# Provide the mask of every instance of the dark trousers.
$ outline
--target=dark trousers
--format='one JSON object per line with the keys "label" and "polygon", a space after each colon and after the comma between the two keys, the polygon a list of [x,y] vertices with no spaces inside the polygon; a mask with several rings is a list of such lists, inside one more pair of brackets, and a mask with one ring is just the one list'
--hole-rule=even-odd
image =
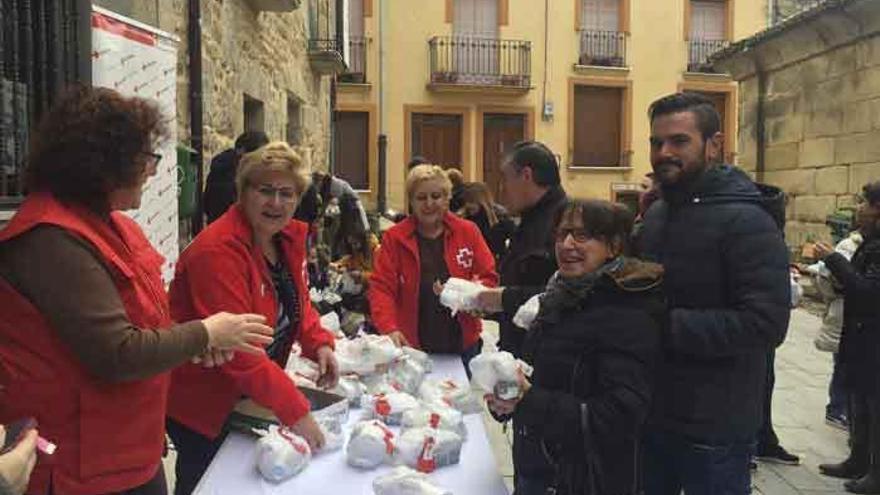
{"label": "dark trousers", "polygon": [[775,386],[775,349],[769,352],[767,358],[767,376],[765,384],[763,410],[763,422],[757,436],[757,451],[759,455],[768,448],[779,447],[779,440],[774,430],[772,422],[772,402],[773,390]]}
{"label": "dark trousers", "polygon": [[472,359],[476,356],[481,353],[483,343],[482,339],[478,339],[476,343],[469,348],[464,350],[461,354],[461,359],[465,369],[469,381],[471,377],[471,372],[469,368],[469,364]]}
{"label": "dark trousers", "polygon": [[848,399],[844,384],[843,368],[839,364],[839,357],[838,353],[833,353],[833,360],[834,364],[829,387],[829,401],[826,407],[826,416],[833,416],[837,417],[841,416],[848,415]]}
{"label": "dark trousers", "polygon": [[751,444],[706,445],[694,442],[675,434],[667,432],[650,432],[645,435],[643,443],[644,495],[679,495],[683,489],[685,495],[746,495],[750,494],[751,476],[749,464],[753,448]]}
{"label": "dark trousers", "polygon": [[869,470],[880,475],[880,397],[855,392],[850,395],[850,425],[851,457],[859,463],[869,466]]}
{"label": "dark trousers", "polygon": [[176,481],[174,495],[188,495],[192,493],[225,439],[226,433],[224,432],[215,439],[210,439],[169,418],[166,422],[167,432],[176,448],[177,458],[175,467]]}

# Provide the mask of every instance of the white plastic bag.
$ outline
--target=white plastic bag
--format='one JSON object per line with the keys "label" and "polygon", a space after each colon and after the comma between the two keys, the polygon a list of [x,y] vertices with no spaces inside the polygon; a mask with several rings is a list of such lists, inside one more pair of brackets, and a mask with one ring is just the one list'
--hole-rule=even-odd
{"label": "white plastic bag", "polygon": [[344,336],[341,328],[341,324],[339,316],[335,311],[332,311],[320,317],[320,323],[321,327],[329,331],[337,338],[343,338]]}
{"label": "white plastic bag", "polygon": [[286,428],[272,425],[268,433],[257,441],[257,467],[262,476],[269,481],[278,483],[296,475],[306,468],[311,458],[311,451],[308,444],[305,440]]}
{"label": "white plastic bag", "polygon": [[431,483],[425,475],[405,466],[398,466],[391,471],[376,478],[373,482],[373,488],[375,495],[452,495],[452,491],[444,490]]}
{"label": "white plastic bag", "polygon": [[388,394],[379,394],[366,397],[364,403],[365,415],[367,419],[378,419],[389,425],[399,425],[402,420],[402,415],[407,411],[419,407],[419,402],[412,396],[403,392],[397,392]]}
{"label": "white plastic bag", "polygon": [[363,421],[355,425],[352,430],[346,450],[346,458],[349,465],[360,468],[371,469],[391,460],[395,447],[395,435],[388,427],[379,421],[373,420],[369,421]]}
{"label": "white plastic bag", "polygon": [[418,349],[407,346],[401,348],[405,356],[415,360],[418,363],[424,368],[426,372],[430,373],[433,368],[433,362],[428,354]]}
{"label": "white plastic bag", "polygon": [[356,376],[352,375],[340,377],[338,385],[329,391],[347,398],[351,407],[357,408],[361,407],[361,400],[367,389],[365,385],[358,380]]}
{"label": "white plastic bag", "polygon": [[541,296],[544,294],[539,294],[532,297],[518,309],[512,321],[517,326],[527,330],[530,328],[538,314],[540,308]]}
{"label": "white plastic bag", "polygon": [[418,389],[426,374],[424,367],[415,360],[405,355],[391,363],[387,376],[388,383],[397,390],[411,394],[417,393]]}
{"label": "white plastic bag", "polygon": [[477,298],[478,294],[486,288],[478,283],[458,278],[449,278],[444,285],[443,290],[439,297],[441,304],[449,308],[452,312],[453,316],[460,311],[472,311],[478,309]]}
{"label": "white plastic bag", "polygon": [[512,400],[520,395],[519,373],[530,377],[533,368],[523,361],[516,359],[510,352],[502,351],[500,352],[484,352],[474,357],[470,362],[471,384],[477,390],[483,393],[490,393],[503,400]]}
{"label": "white plastic bag", "polygon": [[451,379],[438,379],[426,378],[419,388],[419,397],[427,403],[445,405],[458,410],[464,414],[469,414],[481,412],[482,408],[479,402],[471,392],[471,387]]}
{"label": "white plastic bag", "polygon": [[341,340],[336,343],[336,355],[341,374],[347,374],[352,373],[363,376],[381,372],[393,361],[400,357],[403,353],[388,336],[367,335],[350,340]]}
{"label": "white plastic bag", "polygon": [[291,354],[286,365],[285,370],[289,377],[299,386],[303,386],[313,388],[317,388],[316,383],[320,375],[319,365],[315,362],[302,356]]}
{"label": "white plastic bag", "polygon": [[459,460],[463,441],[459,435],[453,432],[429,427],[407,429],[403,432],[397,440],[395,454],[395,462],[403,464],[425,473],[430,473],[440,467],[457,464]]}
{"label": "white plastic bag", "polygon": [[343,421],[338,415],[331,417],[320,417],[316,421],[325,439],[325,444],[319,453],[337,451],[343,447],[345,439],[343,428]]}
{"label": "white plastic bag", "polygon": [[423,404],[422,406],[405,412],[402,416],[401,425],[405,428],[414,428],[429,427],[447,430],[457,433],[464,439],[467,437],[467,430],[463,420],[463,416],[461,412],[455,409],[438,404]]}

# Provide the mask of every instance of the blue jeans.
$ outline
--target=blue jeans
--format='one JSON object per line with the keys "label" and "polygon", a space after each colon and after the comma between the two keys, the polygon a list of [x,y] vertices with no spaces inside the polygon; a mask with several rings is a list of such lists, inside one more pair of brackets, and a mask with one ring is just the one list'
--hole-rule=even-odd
{"label": "blue jeans", "polygon": [[698,444],[674,434],[663,432],[645,434],[643,445],[644,461],[644,495],[679,495],[683,489],[685,495],[748,495],[751,490],[751,476],[749,463],[755,445],[749,444],[709,445]]}

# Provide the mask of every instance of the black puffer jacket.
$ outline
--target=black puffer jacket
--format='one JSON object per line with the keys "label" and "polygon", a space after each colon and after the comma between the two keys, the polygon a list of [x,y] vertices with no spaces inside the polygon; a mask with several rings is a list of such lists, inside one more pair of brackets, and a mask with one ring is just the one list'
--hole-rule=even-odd
{"label": "black puffer jacket", "polygon": [[637,243],[643,257],[662,264],[665,269],[664,287],[669,311],[667,330],[664,335],[665,357],[659,373],[651,426],[687,437],[693,441],[711,444],[752,442],[761,422],[768,352],[784,340],[790,315],[790,280],[787,251],[780,228],[785,199],[779,190],[765,187],[763,193],[741,170],[725,165],[709,169],[686,190],[663,192],[664,198],[653,205],[646,215]]}
{"label": "black puffer jacket", "polygon": [[228,149],[216,155],[212,160],[209,173],[206,182],[206,186],[203,198],[204,210],[209,224],[225,213],[236,200],[235,176],[237,171],[236,156],[234,149]]}
{"label": "black puffer jacket", "polygon": [[522,214],[520,224],[510,237],[507,253],[499,264],[500,286],[504,287],[503,298],[503,313],[497,316],[500,332],[500,348],[519,356],[525,332],[511,322],[518,309],[531,297],[543,291],[549,279],[557,269],[555,257],[555,241],[552,230],[555,216],[566,200],[565,190],[558,186],[548,190],[536,204]]}
{"label": "black puffer jacket", "polygon": [[866,238],[853,256],[851,264],[842,254],[834,253],[825,259],[825,264],[844,289],[844,321],[839,353],[840,363],[843,367],[846,385],[852,391],[871,396],[880,396],[880,324],[880,253],[880,236],[875,234]]}
{"label": "black puffer jacket", "polygon": [[660,325],[664,310],[660,286],[662,267],[629,258],[615,273],[603,275],[577,309],[562,313],[558,324],[547,326],[537,325],[529,331],[523,345],[523,354],[534,363],[533,385],[518,405],[514,414],[514,463],[516,474],[555,488],[559,494],[623,495],[635,493],[639,430],[649,411],[653,367],[660,350]]}

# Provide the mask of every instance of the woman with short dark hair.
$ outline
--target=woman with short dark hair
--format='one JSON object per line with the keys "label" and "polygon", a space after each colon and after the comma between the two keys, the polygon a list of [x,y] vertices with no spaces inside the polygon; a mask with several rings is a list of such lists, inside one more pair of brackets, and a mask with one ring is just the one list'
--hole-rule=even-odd
{"label": "woman with short dark hair", "polygon": [[569,200],[555,220],[555,251],[559,267],[540,299],[540,309],[525,338],[522,356],[535,367],[530,381],[521,376],[521,395],[510,402],[486,395],[491,410],[502,417],[512,416],[514,424],[513,454],[517,495],[556,493],[563,495],[627,495],[636,493],[639,430],[648,413],[652,389],[652,368],[659,351],[663,302],[660,288],[663,267],[627,257],[632,216],[624,206],[601,201]]}
{"label": "woman with short dark hair", "polygon": [[156,104],[141,98],[128,98],[105,88],[77,88],[60,97],[35,129],[27,172],[29,194],[0,236],[0,378],[0,424],[30,417],[37,419],[41,435],[59,446],[53,457],[39,459],[26,493],[78,495],[105,493],[163,494],[167,491],[161,459],[165,444],[164,422],[170,370],[195,358],[236,350],[261,353],[260,345],[271,342],[271,329],[262,324],[263,316],[221,313],[175,325],[172,321],[160,271],[163,259],[132,220],[119,211],[139,207],[144,183],[156,172],[160,157],[153,148],[165,134],[165,124]]}

